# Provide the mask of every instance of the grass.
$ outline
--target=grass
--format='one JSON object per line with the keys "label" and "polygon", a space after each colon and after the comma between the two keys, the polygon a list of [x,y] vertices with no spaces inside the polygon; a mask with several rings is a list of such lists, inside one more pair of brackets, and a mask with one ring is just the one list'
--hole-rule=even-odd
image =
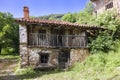
{"label": "grass", "polygon": [[[16,70],[15,68],[15,74],[17,75],[12,76],[8,76],[9,78],[14,78],[14,77],[21,80],[120,80],[120,47],[117,52],[112,52],[114,51],[108,52],[110,53],[99,52],[95,54],[90,55],[85,61],[81,63],[77,63],[71,67],[70,67],[68,71],[62,71],[55,69],[57,70],[48,70],[46,71],[34,70],[31,68],[19,69],[19,66]],[[14,58],[16,57],[11,55],[5,56],[4,55],[1,57],[0,58]],[[3,77],[7,77],[7,76],[3,76]],[[16,58],[18,57],[17,55]]]}
{"label": "grass", "polygon": [[19,55],[0,55],[0,59],[19,59]]}
{"label": "grass", "polygon": [[[105,53],[101,52],[94,54],[90,55],[85,61],[81,63],[77,63],[70,68],[69,69],[68,71],[62,71],[55,69],[57,70],[48,70],[46,71],[34,70],[31,68],[19,69],[19,67],[15,70],[15,74],[17,74],[13,76],[9,76],[9,78],[14,78],[14,77],[18,79],[27,80],[119,80],[120,78],[120,50],[116,51],[118,52],[113,52]],[[8,56],[10,55],[1,57],[2,58],[15,58],[15,56]],[[6,77],[8,76],[3,76]],[[18,57],[17,55],[16,57]]]}
{"label": "grass", "polygon": [[17,64],[19,60],[19,55],[12,55],[8,54],[10,55],[4,55],[6,54],[2,55],[4,54],[0,55],[0,72],[3,70],[11,70],[15,68],[13,67],[18,65]]}
{"label": "grass", "polygon": [[27,68],[22,70],[18,70],[17,75],[21,75],[21,78],[24,80],[119,80],[120,78],[120,50],[117,51],[119,52],[111,52],[107,53],[99,52],[100,53],[90,55],[85,61],[81,63],[77,63],[73,66],[67,71],[51,70],[53,71],[35,71],[31,68]]}

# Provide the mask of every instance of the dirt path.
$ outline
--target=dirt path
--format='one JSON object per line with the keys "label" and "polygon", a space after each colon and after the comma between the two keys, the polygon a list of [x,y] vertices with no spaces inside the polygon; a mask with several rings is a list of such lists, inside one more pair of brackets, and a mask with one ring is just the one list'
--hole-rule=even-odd
{"label": "dirt path", "polygon": [[9,76],[10,74],[10,76],[13,75],[14,75],[14,70],[17,66],[18,64],[18,60],[16,59],[0,59],[0,80],[18,80],[16,79],[12,79],[12,76],[11,78],[7,77],[4,76]]}

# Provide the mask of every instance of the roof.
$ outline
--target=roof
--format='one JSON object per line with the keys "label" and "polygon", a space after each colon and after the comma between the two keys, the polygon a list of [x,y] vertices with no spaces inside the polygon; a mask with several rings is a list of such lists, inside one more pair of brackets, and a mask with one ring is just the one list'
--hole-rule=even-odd
{"label": "roof", "polygon": [[53,25],[61,27],[78,27],[84,29],[105,29],[103,27],[99,27],[94,25],[80,24],[67,22],[66,21],[54,20],[47,20],[43,19],[29,18],[16,18],[15,21],[19,23],[23,23],[36,24],[50,25]]}

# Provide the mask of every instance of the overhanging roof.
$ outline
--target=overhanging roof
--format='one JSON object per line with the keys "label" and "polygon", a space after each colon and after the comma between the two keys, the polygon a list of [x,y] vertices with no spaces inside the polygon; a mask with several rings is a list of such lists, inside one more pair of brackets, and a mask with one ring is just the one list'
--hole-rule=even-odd
{"label": "overhanging roof", "polygon": [[103,27],[99,27],[94,25],[80,24],[67,22],[66,21],[54,20],[47,20],[43,19],[29,18],[15,18],[15,21],[21,24],[21,23],[25,23],[28,24],[26,23],[31,24],[41,24],[45,25],[43,24],[48,25],[53,25],[63,27],[77,27],[83,29],[105,29]]}

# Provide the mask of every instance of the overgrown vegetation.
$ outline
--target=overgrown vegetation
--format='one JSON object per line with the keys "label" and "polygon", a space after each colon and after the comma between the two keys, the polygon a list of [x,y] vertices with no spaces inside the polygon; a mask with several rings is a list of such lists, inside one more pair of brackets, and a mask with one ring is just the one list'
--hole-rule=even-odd
{"label": "overgrown vegetation", "polygon": [[21,79],[30,80],[36,79],[41,80],[119,80],[120,78],[120,58],[119,60],[120,54],[120,46],[119,44],[118,51],[114,52],[115,51],[110,51],[109,53],[99,52],[95,54],[90,55],[85,61],[81,63],[77,63],[70,68],[69,67],[68,71],[64,71],[54,70],[50,71],[52,70],[43,71],[39,70],[34,70],[31,68],[19,69],[18,67],[16,70],[16,75],[23,75],[19,78]]}
{"label": "overgrown vegetation", "polygon": [[[89,36],[88,40],[89,42],[89,47],[90,51],[92,54],[97,53],[100,51],[107,52],[112,51],[116,51],[118,42],[120,39],[120,34],[119,36],[120,30],[120,19],[118,19],[118,17],[115,11],[107,11],[102,14],[94,15],[92,15],[93,8],[91,3],[88,3],[84,10],[78,13],[71,14],[69,13],[63,16],[62,19],[62,20],[76,23],[83,24],[96,25],[101,27],[101,26],[105,28],[105,30],[101,30],[93,31],[94,32],[90,31],[88,32]],[[92,34],[92,35],[90,34],[91,32]]]}
{"label": "overgrown vegetation", "polygon": [[18,29],[18,24],[16,24],[14,20],[12,15],[9,13],[4,13],[0,12],[0,54],[14,54],[18,53],[19,49],[18,51],[19,44],[19,40],[18,36],[19,38],[18,34],[19,30],[18,32],[19,27]]}
{"label": "overgrown vegetation", "polygon": [[89,46],[91,50],[91,53],[97,53],[99,51],[108,52],[112,50],[115,51],[117,49],[116,46],[118,43],[120,35],[119,37],[118,37],[120,29],[119,28],[120,24],[120,20],[118,19],[116,15],[117,15],[117,14],[110,11],[111,12],[105,12],[102,14],[97,16],[97,18],[93,17],[95,16],[92,17],[90,22],[91,24],[95,24],[99,26],[103,26],[108,30],[100,31],[99,32],[99,33],[93,37],[90,36],[89,38],[90,42]]}
{"label": "overgrown vegetation", "polygon": [[84,78],[83,78],[84,80],[91,79],[89,80],[94,80],[98,79],[99,80],[104,80],[102,79],[107,80],[119,80],[120,76],[120,67],[119,69],[120,63],[120,58],[119,60],[120,55],[120,51],[119,51],[115,53],[114,52],[110,52],[106,54],[102,52],[100,52],[96,54],[94,54],[90,56],[82,63],[77,63],[72,69],[72,70],[78,72],[76,71],[80,71],[80,72]]}
{"label": "overgrown vegetation", "polygon": [[18,54],[16,55],[12,54],[14,55],[10,54],[6,54],[8,55],[0,55],[0,59],[19,59],[19,55]]}

